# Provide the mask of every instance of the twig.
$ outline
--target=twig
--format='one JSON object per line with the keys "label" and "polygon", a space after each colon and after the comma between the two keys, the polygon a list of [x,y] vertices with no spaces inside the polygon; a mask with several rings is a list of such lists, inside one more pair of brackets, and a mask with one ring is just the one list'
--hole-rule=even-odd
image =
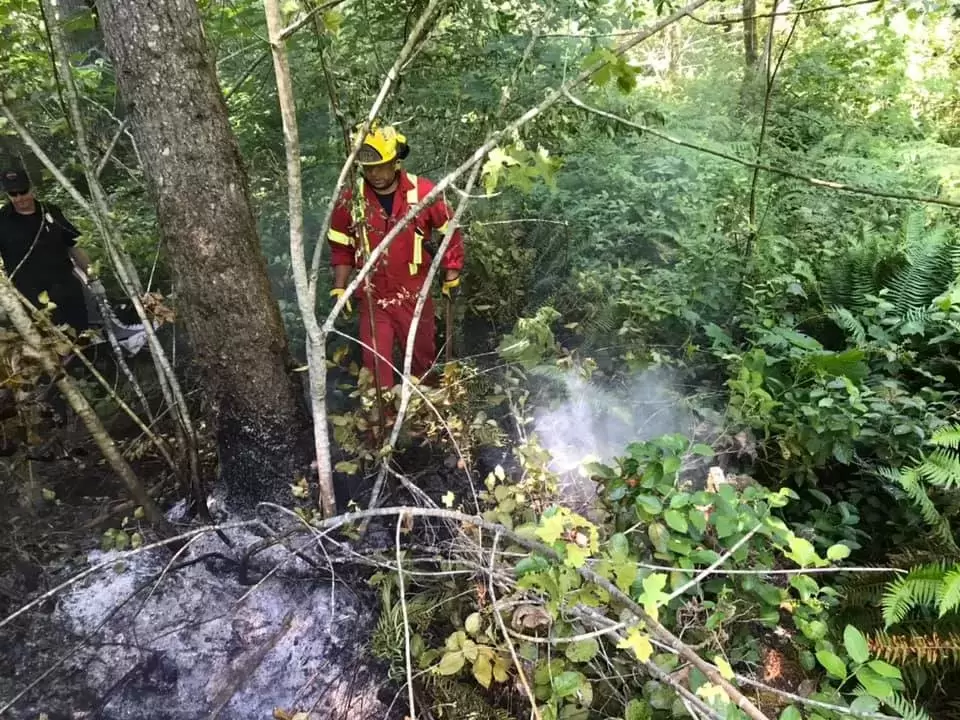
{"label": "twig", "polygon": [[[575,570],[581,577],[601,587],[613,598],[624,605],[634,616],[646,624],[647,629],[654,637],[667,645],[672,651],[691,663],[704,673],[711,682],[721,687],[738,707],[753,720],[770,720],[743,693],[723,677],[715,666],[704,660],[691,648],[645,611],[642,607],[610,581],[585,565]],[[519,534],[499,524],[487,521],[481,517],[450,510],[426,508],[396,507],[372,509],[349,513],[317,523],[315,527],[329,531],[366,517],[380,517],[393,515],[399,512],[428,517],[436,517],[450,519],[502,534],[518,544],[554,560],[559,560],[559,556],[555,550],[539,542]]]}
{"label": "twig", "polygon": [[690,588],[696,586],[723,564],[741,547],[749,541],[761,528],[763,524],[758,524],[712,564],[697,575],[692,579],[673,592],[665,602],[668,602],[683,595]]}
{"label": "twig", "polygon": [[330,1],[311,10],[305,15],[280,32],[278,39],[282,41],[286,40],[315,17],[318,13],[327,11],[347,1],[348,0],[330,0]]}
{"label": "twig", "polygon": [[881,0],[856,0],[855,2],[840,4],[829,5],[821,7],[750,15],[734,17],[722,17],[714,19],[703,19],[691,14],[690,18],[703,25],[725,25],[741,23],[756,19],[801,15],[805,15],[858,6],[877,3]]}
{"label": "twig", "polygon": [[396,547],[397,577],[398,581],[401,609],[404,627],[405,657],[410,715],[410,720],[416,720],[415,700],[413,678],[409,620],[406,600],[400,539],[404,515],[400,513],[397,518],[395,537]]}
{"label": "twig", "polygon": [[243,527],[258,526],[264,526],[261,520],[250,520],[220,525],[210,525],[152,543],[129,551],[125,551],[110,559],[88,568],[41,595],[0,621],[0,628],[4,627],[18,617],[99,570],[115,566],[117,562],[123,561],[145,552],[158,548],[176,544],[200,534],[221,532],[225,530]]}
{"label": "twig", "polygon": [[110,159],[117,143],[119,139],[126,129],[129,121],[126,117],[120,124],[109,144],[102,158],[97,166],[95,174],[99,178]]}
{"label": "twig", "polygon": [[495,532],[490,557],[490,563],[488,577],[488,587],[494,616],[508,646],[512,660],[517,670],[520,682],[531,704],[531,711],[536,720],[542,720],[537,704],[535,696],[526,677],[525,671],[511,639],[505,622],[497,606],[496,591],[494,581],[497,549],[501,532]]}
{"label": "twig", "polygon": [[677,138],[650,127],[634,122],[600,109],[589,106],[568,92],[564,92],[574,105],[594,114],[610,119],[642,131],[676,145],[704,153],[748,167],[757,167],[762,171],[780,175],[804,182],[810,185],[852,194],[960,208],[960,201],[954,201],[942,198],[901,193],[894,193],[846,184],[803,175],[783,168],[749,161],[731,154]]}
{"label": "twig", "polygon": [[898,720],[895,717],[883,714],[854,710],[848,707],[827,703],[784,691],[768,685],[743,675],[738,674],[734,677],[740,682],[777,695],[796,703],[829,711],[837,712],[847,716],[866,718],[870,720]]}

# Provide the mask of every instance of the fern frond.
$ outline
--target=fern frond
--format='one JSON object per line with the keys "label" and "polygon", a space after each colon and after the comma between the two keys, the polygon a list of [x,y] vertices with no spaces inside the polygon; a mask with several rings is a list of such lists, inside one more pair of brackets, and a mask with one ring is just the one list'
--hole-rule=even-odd
{"label": "fern frond", "polygon": [[960,664],[960,634],[953,633],[945,634],[932,633],[928,634],[904,634],[890,635],[884,632],[878,632],[868,636],[868,641],[872,656],[892,664],[904,664],[937,665],[949,663]]}
{"label": "fern frond", "polygon": [[929,496],[926,488],[920,481],[920,474],[917,468],[902,470],[898,470],[890,468],[883,468],[878,472],[886,479],[900,486],[917,507],[925,522],[932,527],[937,528],[942,524],[944,520],[935,504]]}
{"label": "fern frond", "polygon": [[898,693],[894,693],[883,700],[884,703],[894,711],[901,716],[902,720],[932,720],[931,716],[924,710],[918,707],[913,701]]}
{"label": "fern frond", "polygon": [[862,323],[855,317],[851,311],[843,307],[835,306],[828,310],[828,316],[854,340],[855,344],[859,346],[864,344],[866,340],[866,330]]}
{"label": "fern frond", "polygon": [[941,562],[915,568],[909,574],[890,583],[882,599],[883,617],[887,628],[903,621],[911,610],[922,607],[930,607],[935,605],[940,587],[945,573],[945,567]]}
{"label": "fern frond", "polygon": [[960,449],[960,425],[955,424],[943,427],[934,432],[931,438],[931,443],[937,446],[955,449]]}
{"label": "fern frond", "polygon": [[956,450],[947,448],[942,450],[936,450],[928,455],[917,469],[918,474],[935,486],[947,489],[953,489],[960,486],[960,453]]}
{"label": "fern frond", "polygon": [[937,604],[940,618],[950,612],[960,608],[960,563],[945,574],[937,593]]}

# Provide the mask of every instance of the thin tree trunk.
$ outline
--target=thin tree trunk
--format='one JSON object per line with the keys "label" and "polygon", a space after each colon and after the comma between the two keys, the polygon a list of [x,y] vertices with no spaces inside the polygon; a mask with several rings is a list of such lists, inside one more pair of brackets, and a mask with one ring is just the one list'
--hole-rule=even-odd
{"label": "thin tree trunk", "polygon": [[25,342],[39,360],[44,371],[56,380],[57,387],[88,430],[107,461],[123,482],[132,498],[143,507],[147,518],[157,529],[162,530],[167,526],[165,517],[148,493],[146,488],[123,457],[88,401],[62,367],[59,360],[48,346],[20,302],[12,283],[5,273],[0,268],[0,306]]}
{"label": "thin tree trunk", "polygon": [[[336,500],[332,473],[326,470],[331,465],[329,439],[323,405],[316,401],[317,394],[326,392],[326,377],[325,337],[320,331],[315,311],[309,302],[305,261],[303,209],[299,138],[294,95],[290,70],[282,37],[282,17],[278,0],[264,0],[269,40],[271,44],[284,132],[288,177],[288,190],[291,258],[297,259],[294,277],[298,299],[307,337],[306,345],[314,428],[314,445],[318,466],[320,506],[325,518],[336,514]],[[317,375],[318,368],[324,368],[324,375]]]}
{"label": "thin tree trunk", "polygon": [[757,49],[758,41],[756,11],[756,0],[743,0],[742,7],[742,11],[744,20],[743,25],[745,63],[748,76],[750,78],[756,67],[758,60],[758,54]]}
{"label": "thin tree trunk", "polygon": [[270,287],[249,198],[246,174],[204,36],[195,0],[97,0],[107,48],[114,62],[117,81],[143,161],[143,168],[156,204],[161,236],[169,247],[185,323],[196,351],[196,361],[217,412],[216,420],[221,472],[235,504],[285,496],[296,473],[304,470],[296,441],[307,424],[292,374],[282,321]]}

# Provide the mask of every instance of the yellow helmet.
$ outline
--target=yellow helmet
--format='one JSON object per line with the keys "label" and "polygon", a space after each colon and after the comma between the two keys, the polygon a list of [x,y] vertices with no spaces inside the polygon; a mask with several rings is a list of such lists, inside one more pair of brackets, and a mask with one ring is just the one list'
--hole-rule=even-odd
{"label": "yellow helmet", "polygon": [[[378,120],[374,120],[358,152],[357,161],[360,165],[376,165],[383,164],[407,157],[409,150],[405,136],[401,134],[392,126],[383,124]],[[362,127],[362,123],[354,131],[358,132]]]}

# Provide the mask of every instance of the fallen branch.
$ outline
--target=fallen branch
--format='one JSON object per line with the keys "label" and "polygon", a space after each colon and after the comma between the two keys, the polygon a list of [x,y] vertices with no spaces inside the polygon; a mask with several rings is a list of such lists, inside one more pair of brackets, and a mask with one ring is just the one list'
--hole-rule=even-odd
{"label": "fallen branch", "polygon": [[731,154],[674,137],[666,133],[588,105],[565,90],[565,94],[573,104],[588,112],[607,118],[650,134],[667,142],[733,162],[749,168],[756,168],[762,171],[780,175],[801,181],[816,187],[821,187],[847,193],[897,200],[960,208],[960,202],[942,198],[901,193],[895,193],[845,184],[838,182],[803,175],[786,169],[749,161]]}
{"label": "fallen branch", "polygon": [[[625,607],[636,618],[644,623],[649,633],[656,639],[663,643],[674,653],[696,666],[712,683],[721,687],[734,704],[753,720],[771,720],[730,682],[724,678],[716,667],[703,659],[691,648],[645,611],[642,607],[610,581],[585,565],[575,570],[582,578],[602,588]],[[503,535],[519,545],[554,560],[560,560],[559,556],[552,548],[523,536],[499,524],[487,521],[480,517],[445,509],[405,507],[394,507],[364,510],[345,514],[316,523],[315,528],[329,531],[368,517],[383,517],[406,513],[416,516],[441,518],[465,523]]]}

